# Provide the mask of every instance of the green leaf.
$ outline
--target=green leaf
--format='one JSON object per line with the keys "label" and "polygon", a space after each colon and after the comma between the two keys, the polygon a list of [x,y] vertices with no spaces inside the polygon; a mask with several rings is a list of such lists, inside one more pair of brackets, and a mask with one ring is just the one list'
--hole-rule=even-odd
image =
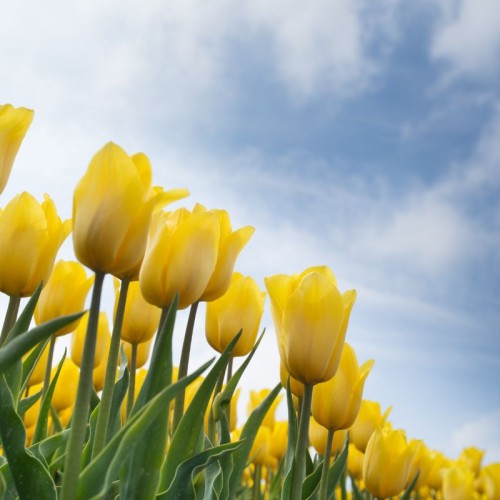
{"label": "green leaf", "polygon": [[280,497],[284,500],[287,500],[291,495],[291,488],[295,459],[295,451],[298,433],[298,427],[297,416],[293,402],[293,398],[290,387],[290,383],[288,380],[286,390],[286,395],[288,418],[288,442],[287,451],[285,457],[285,461],[284,474],[285,478],[283,482],[282,496]]}
{"label": "green leaf", "polygon": [[21,419],[15,410],[14,400],[4,376],[0,374],[0,405],[2,411],[0,415],[0,434],[5,452],[16,488],[20,497],[24,500],[56,500],[57,496],[54,481],[43,465],[24,445],[26,438],[26,433]]}
{"label": "green leaf", "polygon": [[69,437],[70,430],[69,429],[53,435],[34,445],[32,445],[29,449],[33,454],[39,458],[49,462],[52,455],[58,450],[64,450]]}
{"label": "green leaf", "polygon": [[203,372],[212,362],[208,362],[197,370],[176,383],[167,387],[133,415],[129,419],[95,459],[90,462],[80,475],[78,489],[78,498],[84,500],[91,498],[98,494],[105,494],[110,486],[117,477],[119,468],[131,453],[135,453],[135,443],[143,438],[145,433],[155,422],[157,416],[164,408],[169,406],[170,401],[184,388]]}
{"label": "green leaf", "polygon": [[97,424],[97,420],[100,406],[99,407],[99,403],[92,411],[89,418],[89,437],[86,443],[82,452],[81,465],[82,470],[87,466],[91,459],[94,440],[95,434],[95,429]]}
{"label": "green leaf", "polygon": [[66,357],[66,351],[65,351],[60,362],[58,366],[55,374],[43,399],[41,403],[39,414],[32,442],[35,444],[44,439],[45,439],[47,431],[47,425],[51,401],[57,382],[64,361]]}
{"label": "green leaf", "polygon": [[110,420],[108,428],[106,442],[110,441],[112,437],[116,434],[121,427],[121,408],[129,386],[129,378],[128,361],[124,352],[123,347],[120,347],[120,366],[118,378],[115,384],[112,398],[110,414]]}
{"label": "green leaf", "polygon": [[17,490],[16,490],[11,471],[7,463],[5,463],[0,466],[0,498],[3,500],[15,500],[19,498]]}
{"label": "green leaf", "polygon": [[22,367],[22,378],[21,383],[20,394],[24,392],[27,386],[30,377],[34,369],[36,364],[40,359],[44,350],[48,343],[50,339],[46,339],[45,341],[41,342],[31,351],[27,357],[23,362]]}
{"label": "green leaf", "polygon": [[[152,498],[156,493],[161,472],[161,467],[164,460],[169,422],[169,407],[165,406],[156,418],[156,422],[148,430],[142,441],[135,443],[134,453],[130,455],[129,462],[122,467],[121,480],[121,495],[123,499],[135,499],[141,496],[145,498]],[[176,295],[160,327],[155,343],[149,368],[143,385],[131,412],[132,416],[150,400],[172,382],[172,341],[177,309],[178,299]]]}
{"label": "green leaf", "polygon": [[420,474],[420,470],[418,470],[415,476],[408,487],[407,488],[402,495],[401,494],[400,500],[409,500],[413,489],[414,489],[416,483]]}
{"label": "green leaf", "polygon": [[360,491],[353,476],[350,476],[352,489],[352,496],[353,500],[365,500],[365,497]]}
{"label": "green leaf", "polygon": [[22,356],[30,350],[40,342],[47,339],[54,333],[63,327],[81,317],[83,312],[65,316],[49,321],[26,332],[15,336],[8,344],[4,344],[0,350],[0,373],[4,372],[22,358]]}
{"label": "green leaf", "polygon": [[240,331],[232,340],[204,379],[183,416],[173,436],[167,456],[162,469],[160,487],[161,491],[167,491],[173,479],[177,467],[185,460],[194,454],[199,433],[202,432],[204,424],[204,415],[214,389],[216,385],[221,373],[225,370],[229,357],[241,334]]}
{"label": "green leaf", "polygon": [[268,395],[256,409],[252,412],[243,428],[239,439],[245,443],[234,453],[234,467],[229,482],[229,492],[230,498],[234,498],[242,476],[256,434],[267,412],[282,388],[279,383]]}
{"label": "green leaf", "polygon": [[310,475],[308,475],[305,479],[302,486],[302,498],[307,499],[311,498],[315,493],[320,483],[324,459],[320,461],[320,462]]}
{"label": "green leaf", "polygon": [[193,472],[198,472],[212,463],[217,461],[223,456],[233,452],[241,446],[242,442],[228,443],[207,449],[189,458],[180,464],[177,468],[173,479],[168,490],[159,494],[157,498],[165,498],[171,500],[181,500],[194,498],[192,487],[192,480]]}
{"label": "green leaf", "polygon": [[39,400],[42,394],[42,390],[41,390],[36,393],[20,400],[18,404],[17,411],[17,412],[22,419],[24,415],[38,400]]}

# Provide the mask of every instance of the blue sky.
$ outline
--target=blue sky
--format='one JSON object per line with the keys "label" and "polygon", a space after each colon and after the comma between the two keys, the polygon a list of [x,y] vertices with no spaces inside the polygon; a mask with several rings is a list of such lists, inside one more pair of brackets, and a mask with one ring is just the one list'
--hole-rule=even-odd
{"label": "blue sky", "polygon": [[[26,189],[39,197],[49,191],[64,216],[70,216],[72,190],[94,153],[111,139],[130,152],[143,151],[152,159],[155,182],[166,187],[188,187],[192,194],[186,205],[199,203],[229,210],[235,227],[252,224],[257,231],[242,255],[237,269],[260,280],[270,274],[299,272],[310,265],[327,264],[335,271],[341,289],[357,288],[358,296],[348,336],[361,361],[373,357],[377,361],[366,385],[366,396],[393,408],[392,422],[428,444],[455,456],[462,446],[474,444],[487,449],[486,461],[500,460],[500,337],[500,74],[500,4],[494,0],[424,0],[419,3],[391,0],[242,1],[100,2],[92,0],[78,6],[52,0],[44,2],[8,2],[2,7],[0,100],[35,109],[35,117],[1,202]],[[271,314],[266,313],[267,336],[245,384],[257,388],[275,385],[277,356]],[[198,318],[193,366],[212,355],[203,338],[203,317]],[[72,259],[71,242],[67,243],[60,255]],[[181,314],[178,337],[180,343],[183,318]]]}

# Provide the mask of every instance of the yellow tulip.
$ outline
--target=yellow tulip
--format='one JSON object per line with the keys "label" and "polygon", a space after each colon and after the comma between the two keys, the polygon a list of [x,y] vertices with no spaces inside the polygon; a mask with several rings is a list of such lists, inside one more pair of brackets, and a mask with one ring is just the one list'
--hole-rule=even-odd
{"label": "yellow tulip", "polygon": [[459,457],[459,461],[469,468],[475,476],[478,475],[481,468],[481,463],[484,456],[484,450],[479,449],[475,447],[467,447],[462,450]]}
{"label": "yellow tulip", "polygon": [[205,290],[216,266],[220,233],[220,222],[217,214],[207,211],[196,211],[190,212],[186,209],[180,209],[171,213],[157,212],[153,216],[145,254],[139,276],[140,285],[143,296],[149,302],[160,307],[168,307],[172,301],[177,291],[179,295],[179,308],[183,309],[198,301]]}
{"label": "yellow tulip", "polygon": [[361,403],[358,415],[350,430],[350,440],[359,450],[364,452],[368,442],[373,432],[378,428],[382,428],[383,427],[392,408],[390,406],[382,415],[380,405],[378,402],[363,400]]}
{"label": "yellow tulip", "polygon": [[[314,417],[311,417],[309,423],[309,439],[310,443],[314,448],[318,454],[324,456],[326,452],[326,448],[328,433],[328,429],[316,421]],[[331,452],[331,457],[342,450],[347,436],[347,430],[339,430],[334,433]]]}
{"label": "yellow tulip", "polygon": [[500,497],[500,463],[493,463],[495,464],[490,464],[484,467],[483,470],[485,477],[485,486],[487,498],[489,500],[498,500]]}
{"label": "yellow tulip", "polygon": [[[104,357],[108,345],[110,341],[111,335],[108,320],[105,312],[99,313],[94,362],[94,368],[96,368],[101,362]],[[83,350],[87,331],[88,314],[85,314],[82,318],[78,326],[72,335],[71,342],[71,357],[74,363],[78,366],[80,366],[83,354]]]}
{"label": "yellow tulip", "polygon": [[208,343],[221,354],[236,334],[242,329],[242,334],[232,352],[232,356],[244,356],[249,353],[254,346],[264,308],[265,292],[261,292],[256,282],[251,277],[245,277],[239,273],[234,273],[229,289],[222,297],[207,303],[205,330]]}
{"label": "yellow tulip", "polygon": [[469,500],[474,498],[474,474],[467,468],[462,466],[457,465],[444,469],[443,478],[442,492],[443,494],[443,500]]}
{"label": "yellow tulip", "polygon": [[424,443],[419,440],[412,440],[415,451],[414,459],[407,483],[406,488],[410,485],[418,471],[419,475],[417,481],[415,484],[415,491],[426,486],[432,465],[432,457],[430,452]]}
{"label": "yellow tulip", "polygon": [[[24,413],[23,421],[26,428],[33,427],[33,431],[38,419],[41,405],[41,397],[39,397],[37,401]],[[34,395],[42,390],[42,384],[39,384],[31,387],[30,395]]]}
{"label": "yellow tulip", "polygon": [[[230,286],[232,274],[236,259],[255,231],[254,227],[246,226],[241,228],[233,232],[232,229],[229,214],[224,210],[218,210],[214,209],[209,211],[218,215],[220,224],[220,232],[219,245],[217,255],[217,263],[203,294],[201,295],[200,300],[207,301],[212,301],[224,295]],[[201,205],[197,205],[194,211],[205,211],[206,209]]]}
{"label": "yellow tulip", "polygon": [[75,252],[78,260],[94,271],[113,274],[122,278],[136,279],[139,267],[144,254],[148,230],[152,213],[160,205],[164,205],[187,196],[188,192],[183,189],[166,192],[152,187],[152,175],[150,162],[144,153],[140,153],[130,156],[116,144],[108,143],[93,157],[85,174],[75,188],[73,200],[73,240]]}
{"label": "yellow tulip", "polygon": [[[51,402],[57,412],[61,412],[69,408],[73,407],[76,397],[79,379],[79,368],[69,359],[65,359],[62,366],[61,370],[54,392]],[[56,367],[54,367],[52,371],[52,376],[55,373]]]}
{"label": "yellow tulip", "polygon": [[[143,367],[147,362],[149,358],[150,352],[152,345],[152,339],[143,343],[137,344],[137,348],[136,369]],[[125,354],[127,358],[129,368],[131,367],[132,351],[132,345],[128,342],[123,342],[123,346]]]}
{"label": "yellow tulip", "polygon": [[276,458],[270,453],[271,441],[271,430],[265,426],[260,426],[255,436],[249,456],[249,458],[254,465],[269,466],[274,467],[278,464]]}
{"label": "yellow tulip", "polygon": [[62,221],[58,215],[53,201],[46,194],[43,201],[40,205],[34,197],[27,192],[23,192],[12,199],[0,214],[0,291],[12,296],[26,297],[32,295],[41,282],[47,283],[52,270],[57,253],[61,245],[71,230],[71,221]]}
{"label": "yellow tulip", "polygon": [[[86,272],[83,266],[77,262],[67,261],[59,261],[55,265],[46,286],[43,289],[34,312],[34,316],[36,324],[41,324],[58,317],[82,311],[84,308],[86,298],[94,280],[93,276],[87,278]],[[60,336],[72,332],[78,325],[81,319],[79,319],[59,330],[55,335]]]}
{"label": "yellow tulip", "polygon": [[[142,368],[138,370],[137,369],[135,383],[134,401],[136,401],[142,387],[146,378],[148,372],[146,368]],[[125,420],[126,414],[126,400],[122,403],[121,410],[121,417],[123,423]]]}
{"label": "yellow tulip", "polygon": [[450,461],[445,456],[442,452],[434,451],[430,452],[430,456],[431,462],[430,469],[427,476],[427,486],[433,489],[439,490],[442,486],[442,481],[443,473],[444,469],[450,465]]}
{"label": "yellow tulip", "polygon": [[[247,405],[247,414],[250,415],[253,411],[268,395],[272,391],[266,388],[258,391],[250,390],[250,399]],[[281,393],[275,399],[271,405],[263,420],[261,425],[268,427],[272,430],[274,426],[275,420],[275,413],[277,408],[283,397]]]}
{"label": "yellow tulip", "polygon": [[94,388],[97,393],[103,389],[107,364],[107,359],[109,355],[109,350],[110,344],[109,342],[105,349],[104,354],[100,361],[98,365],[94,367],[92,374],[92,379]]}
{"label": "yellow tulip", "polygon": [[366,449],[363,470],[363,478],[366,487],[370,493],[381,499],[396,496],[402,492],[407,482],[415,454],[414,447],[407,444],[406,438],[404,432],[399,430],[385,430],[377,429],[371,436]]}
{"label": "yellow tulip", "polygon": [[271,437],[270,448],[270,452],[279,462],[285,455],[287,450],[288,442],[288,421],[276,421],[272,430]]}
{"label": "yellow tulip", "polygon": [[364,453],[356,448],[353,444],[349,444],[348,452],[348,456],[347,467],[350,475],[351,475],[358,481],[362,479],[362,474],[364,458]]}
{"label": "yellow tulip", "polygon": [[[129,284],[121,334],[121,339],[129,343],[140,344],[151,340],[157,330],[161,314],[161,310],[157,307],[147,302],[143,297],[138,282],[134,281]],[[115,280],[115,306],[114,310],[116,315],[119,297],[119,289],[118,280]]]}
{"label": "yellow tulip", "polygon": [[333,377],[338,367],[350,315],[357,294],[353,289],[341,295],[337,288],[335,277],[328,267],[313,267],[305,270],[302,274],[289,276],[285,275],[277,275],[266,278],[265,282],[271,301],[272,311],[276,332],[280,357],[287,371],[296,379],[305,384],[315,384],[326,381]]}
{"label": "yellow tulip", "polygon": [[0,193],[2,193],[8,181],[15,158],[22,142],[33,118],[33,111],[25,108],[15,108],[9,104],[4,105],[0,105]]}
{"label": "yellow tulip", "polygon": [[35,365],[28,381],[27,387],[31,387],[43,383],[45,374],[46,366],[48,361],[49,355],[49,345],[47,344],[40,357]]}
{"label": "yellow tulip", "polygon": [[313,390],[311,412],[316,421],[328,429],[337,430],[350,428],[358,414],[362,398],[364,383],[375,361],[369,360],[359,367],[355,352],[349,344],[345,343],[342,353],[339,367],[336,373],[330,380],[315,385]]}

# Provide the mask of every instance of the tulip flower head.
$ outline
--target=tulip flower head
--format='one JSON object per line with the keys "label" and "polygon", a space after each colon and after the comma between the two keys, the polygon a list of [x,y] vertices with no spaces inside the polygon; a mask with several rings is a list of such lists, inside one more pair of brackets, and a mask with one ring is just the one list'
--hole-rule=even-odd
{"label": "tulip flower head", "polygon": [[151,166],[147,157],[142,153],[130,156],[116,144],[108,143],[92,158],[86,173],[75,188],[73,200],[73,240],[75,252],[78,260],[94,271],[113,274],[118,277],[136,279],[145,249],[147,235],[152,213],[158,207],[187,196],[188,192],[182,189],[168,192],[153,188]]}
{"label": "tulip flower head", "polygon": [[371,436],[366,449],[363,470],[363,479],[368,490],[372,494],[381,499],[392,497],[401,493],[407,483],[410,474],[415,452],[414,447],[408,445],[404,432],[399,430],[385,430],[377,429]]}
{"label": "tulip flower head", "polygon": [[342,294],[338,291],[335,277],[328,267],[312,267],[297,275],[276,275],[265,279],[266,285],[271,301],[272,313],[276,330],[280,358],[289,374],[304,384],[315,384],[326,381],[333,377],[338,367],[347,329],[350,313],[356,297],[356,292],[352,290]]}
{"label": "tulip flower head", "polygon": [[350,430],[350,441],[361,451],[365,451],[368,442],[374,431],[378,428],[382,428],[387,420],[388,416],[392,409],[390,406],[382,415],[380,404],[374,401],[362,400],[358,415]]}
{"label": "tulip flower head", "polygon": [[[268,396],[271,390],[266,388],[258,391],[250,390],[250,399],[247,406],[247,414],[250,415],[256,407],[260,405],[263,400]],[[275,399],[271,405],[263,420],[261,425],[268,427],[272,430],[274,426],[275,420],[275,413],[277,408],[283,397],[281,393]]]}
{"label": "tulip flower head", "polygon": [[[87,277],[85,269],[82,265],[76,262],[68,261],[59,261],[55,265],[48,281],[41,293],[34,312],[35,322],[39,325],[53,319],[66,315],[79,312],[83,310],[88,292],[92,286],[94,280],[93,276]],[[75,330],[81,320],[79,319],[57,331],[55,336],[60,336],[71,332]]]}
{"label": "tulip flower head", "polygon": [[328,429],[337,430],[350,428],[358,414],[362,398],[364,383],[375,361],[369,360],[359,367],[354,349],[349,344],[345,343],[342,353],[339,368],[334,376],[328,381],[315,385],[313,391],[311,412],[317,422]]}
{"label": "tulip flower head", "polygon": [[[101,362],[105,356],[106,350],[109,344],[111,336],[108,320],[105,312],[99,313],[94,363],[94,368],[96,368]],[[73,333],[71,340],[71,358],[76,365],[80,366],[83,354],[85,339],[87,332],[88,314],[85,314],[82,318],[79,325]]]}
{"label": "tulip flower head", "polygon": [[483,472],[485,476],[485,487],[488,500],[492,500],[500,498],[500,463],[495,463],[487,465],[483,468]]}
{"label": "tulip flower head", "polygon": [[3,191],[9,178],[13,164],[19,149],[33,118],[33,111],[25,108],[15,108],[9,104],[4,105],[0,105],[0,195]]}
{"label": "tulip flower head", "polygon": [[67,220],[63,222],[58,215],[54,203],[48,195],[44,195],[44,200],[40,205],[35,198],[27,192],[23,192],[12,199],[0,214],[0,291],[12,296],[27,297],[33,294],[41,282],[46,284],[51,273],[58,250],[71,230],[71,221]]}
{"label": "tulip flower head", "polygon": [[183,208],[170,213],[159,211],[154,214],[149,232],[146,250],[139,277],[139,282],[143,296],[150,303],[160,307],[168,307],[178,292],[179,301],[178,308],[183,309],[200,300],[214,271],[217,261],[220,233],[220,223],[219,216],[213,212],[200,210],[195,207],[193,213]]}
{"label": "tulip flower head", "polygon": [[222,297],[207,303],[205,330],[208,343],[221,354],[237,333],[242,329],[242,334],[232,352],[232,356],[246,356],[254,346],[264,308],[265,292],[261,292],[256,282],[250,277],[245,277],[239,273],[234,273],[229,289]]}
{"label": "tulip flower head", "polygon": [[[316,421],[314,417],[312,417],[309,422],[309,441],[319,455],[324,456],[326,452],[326,448],[328,433],[328,429]],[[334,432],[331,453],[332,456],[341,451],[347,437],[347,430],[339,430],[341,431]]]}
{"label": "tulip flower head", "polygon": [[444,470],[443,477],[443,484],[442,486],[443,498],[447,500],[468,500],[474,498],[474,476],[470,469],[466,467],[458,465],[454,465]]}

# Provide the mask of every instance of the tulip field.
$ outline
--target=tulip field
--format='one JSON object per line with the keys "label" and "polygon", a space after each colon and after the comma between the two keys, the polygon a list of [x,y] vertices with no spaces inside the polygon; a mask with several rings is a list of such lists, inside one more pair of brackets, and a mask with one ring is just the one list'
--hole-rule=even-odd
{"label": "tulip field", "polygon": [[[188,197],[188,189],[166,189],[152,185],[152,166],[144,152],[132,155],[111,141],[96,153],[73,190],[73,218],[63,220],[49,194],[40,202],[26,191],[3,203],[0,213],[0,290],[8,301],[0,337],[0,499],[66,500],[109,499],[320,499],[500,499],[500,463],[483,465],[484,449],[464,448],[458,457],[450,457],[390,424],[391,409],[363,398],[363,388],[376,361],[359,360],[349,341],[349,317],[355,313],[356,290],[341,290],[332,270],[326,266],[310,267],[293,275],[277,274],[265,278],[264,289],[252,278],[236,271],[238,258],[255,231],[251,226],[233,229],[228,211],[196,205],[169,211],[168,204]],[[258,348],[265,328],[261,321],[265,306],[271,309],[280,364],[273,372],[281,374],[274,387],[250,389],[247,415],[238,410],[237,402],[246,392],[239,382]],[[33,120],[33,110],[0,105],[0,192],[5,188],[18,151]],[[205,322],[207,362],[194,367],[190,355],[195,322]],[[113,282],[115,295],[113,318],[101,311],[105,280]],[[72,238],[75,261],[56,260],[65,238]],[[70,349],[61,357],[56,346],[60,337],[71,335]],[[176,311],[186,309],[189,314],[185,330],[176,326]],[[173,337],[183,344],[180,359],[173,359]],[[286,409],[287,420],[276,419],[278,404]],[[197,314],[200,302],[206,302],[205,318]]]}

